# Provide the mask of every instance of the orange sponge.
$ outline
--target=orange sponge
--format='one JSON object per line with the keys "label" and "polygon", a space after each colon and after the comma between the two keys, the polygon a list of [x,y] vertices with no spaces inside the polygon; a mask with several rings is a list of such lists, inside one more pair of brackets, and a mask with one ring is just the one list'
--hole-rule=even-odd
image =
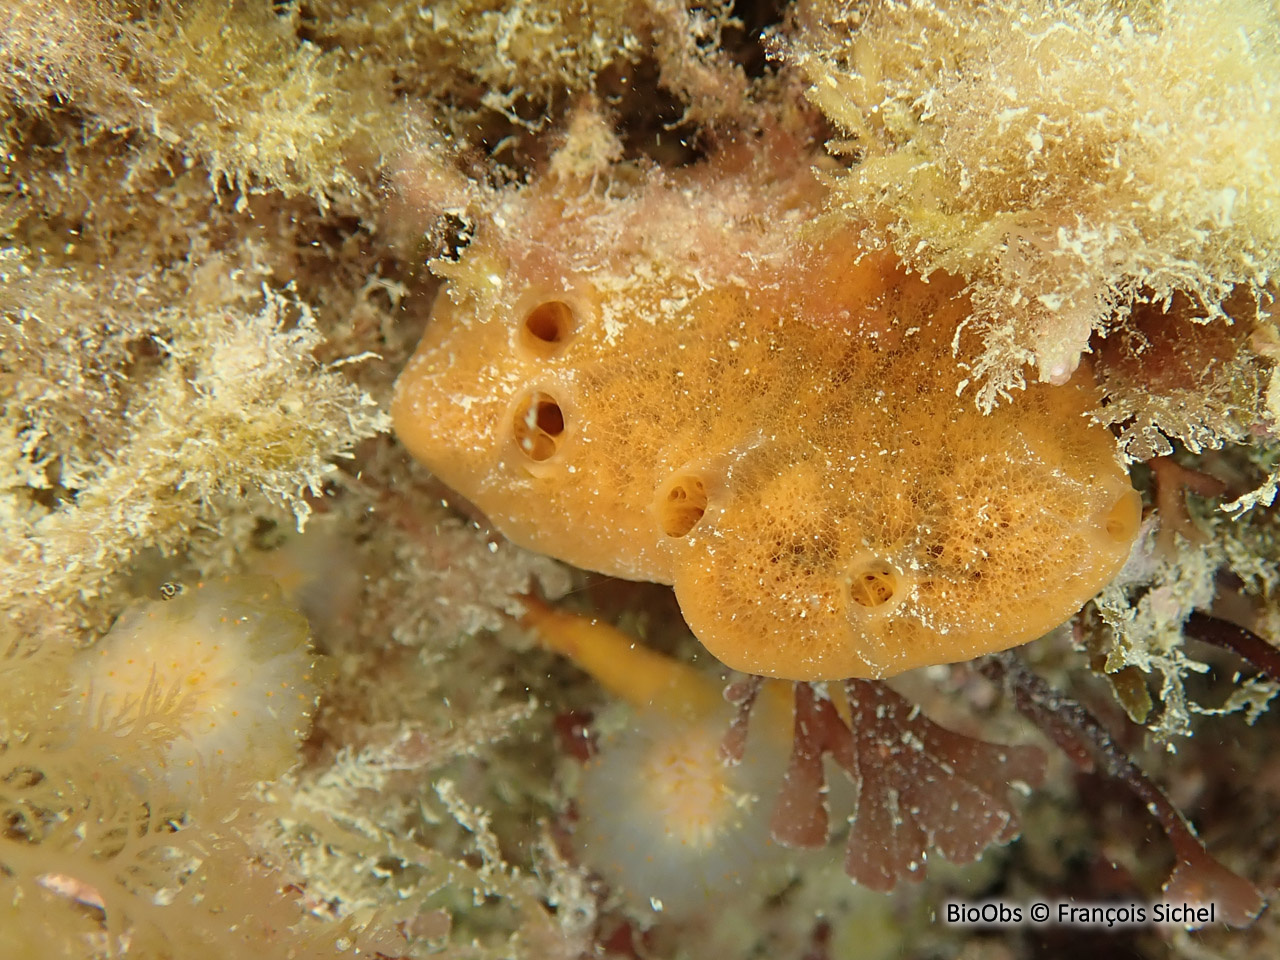
{"label": "orange sponge", "polygon": [[962,660],[1032,640],[1064,621],[1115,574],[1139,528],[1140,500],[1117,461],[1113,438],[1084,415],[1098,401],[1086,369],[1066,386],[1036,385],[987,416],[975,409],[952,344],[970,311],[958,279],[909,275],[889,253],[861,251],[853,233],[799,236],[795,221],[817,215],[801,186],[762,191],[752,213],[741,198],[747,187],[654,181],[624,202],[578,195],[571,206],[550,187],[531,189],[468,248],[396,390],[395,429],[411,452],[477,505],[514,541],[582,567],[628,578],[672,583],[690,627],[715,657],[736,670],[800,680],[885,676],[923,665]]}

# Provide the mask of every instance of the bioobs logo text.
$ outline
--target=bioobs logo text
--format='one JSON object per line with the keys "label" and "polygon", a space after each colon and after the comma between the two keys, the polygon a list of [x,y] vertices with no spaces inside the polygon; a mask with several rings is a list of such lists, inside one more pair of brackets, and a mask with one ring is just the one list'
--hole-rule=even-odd
{"label": "bioobs logo text", "polygon": [[943,915],[946,923],[966,925],[994,925],[1021,924],[1027,921],[1023,906],[995,901],[976,903],[950,901],[945,904]]}

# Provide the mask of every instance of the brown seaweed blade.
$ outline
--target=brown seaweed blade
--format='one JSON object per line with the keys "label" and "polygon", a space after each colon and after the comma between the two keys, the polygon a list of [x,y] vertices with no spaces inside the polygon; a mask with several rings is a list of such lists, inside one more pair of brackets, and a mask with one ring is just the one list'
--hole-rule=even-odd
{"label": "brown seaweed blade", "polygon": [[929,721],[909,702],[878,681],[849,680],[844,683],[852,724],[846,725],[829,699],[816,695],[812,685],[796,684],[795,745],[773,821],[774,840],[791,845],[816,846],[825,841],[828,824],[823,756],[829,754],[853,783],[854,795],[845,860],[845,871],[859,884],[878,891],[892,890],[900,880],[920,881],[931,850],[958,864],[976,860],[988,845],[1007,843],[1018,835],[1017,818],[1008,795],[1010,782],[1039,783],[1043,775],[1043,755],[1036,748],[993,745],[949,731]]}
{"label": "brown seaweed blade", "polygon": [[1267,904],[1256,886],[1226,868],[1207,852],[1192,828],[1169,799],[1116,744],[1101,723],[1080,703],[1062,695],[1010,653],[994,654],[979,662],[981,673],[1005,685],[1012,693],[1018,709],[1037,724],[1080,767],[1088,771],[1096,769],[1122,784],[1139,798],[1169,838],[1178,863],[1164,886],[1165,896],[1172,901],[1216,905],[1218,918],[1234,927],[1250,924]]}

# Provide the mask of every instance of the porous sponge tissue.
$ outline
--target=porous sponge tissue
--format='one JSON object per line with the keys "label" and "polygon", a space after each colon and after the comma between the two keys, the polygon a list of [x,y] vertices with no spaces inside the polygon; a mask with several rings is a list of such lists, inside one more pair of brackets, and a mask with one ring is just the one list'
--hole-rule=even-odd
{"label": "porous sponge tissue", "polygon": [[129,717],[144,710],[159,713],[180,732],[165,748],[163,776],[170,789],[187,794],[212,781],[250,783],[279,776],[296,762],[298,742],[306,732],[317,694],[307,620],[285,606],[275,582],[266,578],[228,578],[191,587],[169,600],[149,601],[126,611],[97,645],[82,653],[78,681],[91,718]]}
{"label": "porous sponge tissue", "polygon": [[[629,215],[607,215],[622,232],[609,246],[597,245],[591,231],[607,221],[603,203],[562,183],[559,197],[529,191],[467,249],[399,386],[392,413],[401,440],[440,477],[470,498],[515,542],[609,575],[673,584],[688,624],[713,655],[736,670],[797,680],[882,677],[924,665],[965,660],[1034,639],[1066,620],[1121,568],[1139,527],[1140,501],[1119,463],[1111,435],[1085,417],[1099,398],[1086,370],[1065,386],[1033,385],[1019,401],[984,415],[976,406],[954,341],[972,309],[957,277],[912,275],[891,252],[860,247],[857,231],[817,229],[797,243],[796,220],[816,218],[811,173],[717,169],[714,164],[692,175],[698,184],[654,179],[632,197]],[[655,232],[678,249],[687,260],[654,258]],[[735,196],[753,196],[766,212],[742,206]]]}

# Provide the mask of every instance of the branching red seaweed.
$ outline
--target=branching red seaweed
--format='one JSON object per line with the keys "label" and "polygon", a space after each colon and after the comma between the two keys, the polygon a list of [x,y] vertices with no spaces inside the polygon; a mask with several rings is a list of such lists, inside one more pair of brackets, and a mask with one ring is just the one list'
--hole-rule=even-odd
{"label": "branching red seaweed", "polygon": [[772,822],[773,839],[791,846],[820,846],[826,842],[828,831],[827,790],[822,758],[828,754],[848,777],[854,788],[845,858],[845,870],[859,885],[886,892],[903,880],[920,881],[931,850],[954,863],[974,862],[990,844],[1006,844],[1018,835],[1018,819],[1008,791],[1012,783],[1039,784],[1043,775],[1044,754],[1032,747],[996,745],[958,734],[930,722],[916,707],[880,682],[848,679],[844,684],[851,721],[847,725],[820,685],[796,684],[794,749]]}
{"label": "branching red seaweed", "polygon": [[1261,893],[1253,884],[1227,869],[1208,853],[1190,825],[1163,792],[1116,743],[1097,718],[1080,703],[1061,694],[1031,670],[1015,655],[1008,652],[992,655],[979,662],[980,672],[1009,689],[1019,710],[1038,725],[1083,771],[1097,770],[1120,783],[1139,798],[1170,839],[1177,863],[1163,890],[1170,900],[1200,904],[1216,904],[1218,917],[1233,927],[1251,923],[1266,905]]}

